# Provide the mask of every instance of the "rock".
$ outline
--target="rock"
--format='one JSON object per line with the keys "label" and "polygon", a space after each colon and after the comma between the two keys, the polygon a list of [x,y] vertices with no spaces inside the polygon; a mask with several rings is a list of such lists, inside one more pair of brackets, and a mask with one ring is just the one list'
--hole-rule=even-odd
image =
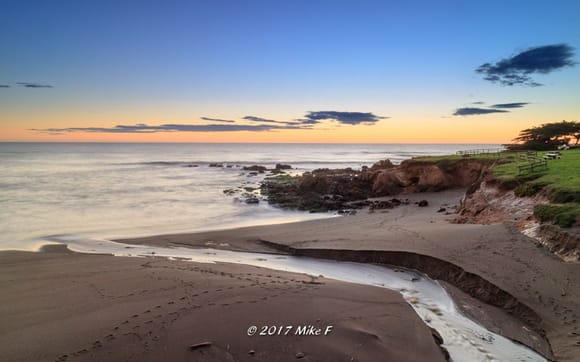
{"label": "rock", "polygon": [[249,195],[245,194],[246,197],[244,201],[247,204],[259,204],[260,201],[259,198],[254,195]]}
{"label": "rock", "polygon": [[305,357],[304,353],[300,352],[296,353],[295,357],[298,359],[301,359]]}
{"label": "rock", "polygon": [[292,166],[287,164],[281,164],[279,163],[275,165],[275,169],[278,170],[285,170],[292,169]]}
{"label": "rock", "polygon": [[257,176],[258,174],[258,172],[254,171],[253,172],[249,172],[248,174],[248,178],[250,176]]}
{"label": "rock", "polygon": [[186,167],[198,167],[198,165],[194,164],[189,164],[191,165],[186,165]]}
{"label": "rock", "polygon": [[416,204],[420,207],[427,207],[429,204],[427,200],[422,200],[420,201]]}
{"label": "rock", "polygon": [[250,355],[254,355],[255,353],[255,351],[253,350],[249,350],[248,353]]}
{"label": "rock", "polygon": [[446,208],[445,207],[441,207],[437,212],[439,213],[444,212],[446,212]]}
{"label": "rock", "polygon": [[260,173],[264,173],[267,169],[265,166],[255,165],[251,165],[253,166],[245,166],[244,165],[243,170],[252,171],[256,171]]}
{"label": "rock", "polygon": [[384,196],[395,195],[401,192],[406,187],[410,184],[409,180],[407,178],[406,174],[397,168],[380,171],[375,175],[372,187],[372,191],[378,196]]}
{"label": "rock", "polygon": [[211,163],[210,162],[209,167],[214,167],[223,168],[223,164],[217,163]]}
{"label": "rock", "polygon": [[381,209],[390,209],[394,208],[394,205],[388,201],[375,201],[370,205],[370,209],[372,210]]}
{"label": "rock", "polygon": [[381,170],[385,169],[389,169],[395,167],[395,166],[389,159],[385,159],[377,162],[370,167],[370,170],[373,171]]}

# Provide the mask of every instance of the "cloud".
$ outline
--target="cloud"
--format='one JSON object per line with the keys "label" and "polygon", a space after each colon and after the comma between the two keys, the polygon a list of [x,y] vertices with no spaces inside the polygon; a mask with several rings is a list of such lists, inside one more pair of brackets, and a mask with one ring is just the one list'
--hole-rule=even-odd
{"label": "cloud", "polygon": [[201,117],[202,120],[217,122],[228,123],[234,123],[237,122],[233,120],[217,119],[217,118]]}
{"label": "cloud", "polygon": [[265,125],[252,125],[230,124],[200,124],[196,125],[186,124],[164,124],[156,126],[151,126],[144,124],[138,124],[134,125],[118,125],[110,128],[102,127],[81,127],[59,128],[33,129],[28,129],[31,131],[53,134],[75,133],[79,132],[96,133],[149,133],[172,132],[228,132],[251,131],[268,131],[284,129],[301,129],[301,127],[291,126]]}
{"label": "cloud", "polygon": [[509,111],[498,109],[493,109],[477,108],[467,107],[465,108],[459,108],[452,114],[455,116],[461,116],[480,115],[494,113],[504,113],[509,112]]}
{"label": "cloud", "polygon": [[11,86],[10,85],[0,84],[0,88],[10,88]]}
{"label": "cloud", "polygon": [[274,120],[264,118],[253,116],[246,116],[242,118],[242,119],[254,122],[273,123],[281,123],[281,122]]}
{"label": "cloud", "polygon": [[22,87],[29,88],[53,88],[53,85],[35,83],[21,82],[17,82],[16,84]]}
{"label": "cloud", "polygon": [[517,102],[515,103],[511,103],[495,104],[490,107],[495,108],[508,109],[517,108],[521,108],[530,103],[524,102]]}
{"label": "cloud", "polygon": [[[246,116],[240,119],[242,123],[236,123],[238,121],[207,117],[200,117],[205,121],[227,123],[225,124],[173,124],[151,125],[142,124],[126,125],[117,125],[113,127],[78,127],[56,128],[28,129],[32,131],[56,135],[60,134],[77,133],[81,132],[88,133],[137,133],[141,134],[171,132],[239,132],[243,131],[256,132],[261,132],[283,130],[308,130],[313,129],[314,125],[320,123],[325,120],[329,120],[349,124],[371,124],[388,117],[381,117],[370,113],[325,111],[323,112],[308,112],[304,118],[287,121],[280,121],[253,116]],[[248,120],[257,124],[247,124]]]}
{"label": "cloud", "polygon": [[369,125],[377,122],[388,117],[383,117],[372,114],[374,113],[352,112],[328,111],[317,111],[313,112],[311,111],[304,116],[307,121],[316,123],[317,121],[330,120],[338,122],[342,124],[358,125],[361,124]]}
{"label": "cloud", "polygon": [[487,63],[483,64],[476,69],[476,72],[482,74],[485,80],[509,86],[517,85],[538,86],[543,85],[533,80],[531,75],[536,74],[548,74],[554,71],[573,66],[577,63],[573,62],[574,48],[566,44],[555,44],[530,48],[511,57],[503,59],[495,63]]}
{"label": "cloud", "polygon": [[472,102],[472,104],[479,105],[485,104],[485,102],[481,101],[475,101],[477,102]]}

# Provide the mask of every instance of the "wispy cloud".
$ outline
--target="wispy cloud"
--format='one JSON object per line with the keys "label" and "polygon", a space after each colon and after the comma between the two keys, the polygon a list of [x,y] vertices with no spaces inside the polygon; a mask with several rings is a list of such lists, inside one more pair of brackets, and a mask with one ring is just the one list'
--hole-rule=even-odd
{"label": "wispy cloud", "polygon": [[16,84],[19,86],[27,88],[54,88],[52,85],[36,83],[22,82],[17,82]]}
{"label": "wispy cloud", "polygon": [[144,124],[137,124],[135,125],[118,125],[110,128],[102,127],[81,127],[59,128],[33,129],[28,130],[39,132],[54,134],[75,133],[79,132],[94,133],[141,133],[182,132],[231,132],[250,131],[257,132],[287,129],[296,129],[299,127],[289,126],[265,125],[218,124],[202,124],[198,125],[184,124],[164,124],[156,126],[152,126]]}
{"label": "wispy cloud", "polygon": [[486,103],[482,101],[475,101],[477,102],[473,102],[470,104],[481,105]]}
{"label": "wispy cloud", "polygon": [[10,88],[11,86],[10,85],[0,84],[0,88]]}
{"label": "wispy cloud", "polygon": [[201,117],[202,120],[217,122],[228,123],[234,123],[237,121],[232,120],[228,120],[215,118],[205,117]]}
{"label": "wispy cloud", "polygon": [[509,109],[517,108],[521,108],[530,103],[527,102],[517,102],[513,103],[509,103],[495,104],[490,107],[494,108]]}
{"label": "wispy cloud", "polygon": [[459,108],[452,114],[455,116],[460,116],[481,115],[493,113],[504,113],[509,112],[509,111],[498,109],[475,108],[472,107],[467,107],[463,108]]}
{"label": "wispy cloud", "polygon": [[327,111],[311,111],[304,116],[307,121],[314,122],[328,120],[334,121],[342,124],[357,125],[361,124],[370,125],[388,117],[377,116],[372,113],[355,112]]}
{"label": "wispy cloud", "polygon": [[287,121],[280,121],[254,116],[244,116],[242,119],[246,121],[260,123],[280,124],[289,125],[296,125],[301,124],[297,122]]}
{"label": "wispy cloud", "polygon": [[534,80],[531,75],[536,74],[546,74],[577,64],[573,61],[574,53],[574,48],[566,44],[555,44],[530,48],[511,57],[503,59],[495,63],[484,63],[475,70],[483,75],[483,79],[496,83],[509,86],[517,85],[538,86],[542,85]]}
{"label": "wispy cloud", "polygon": [[[308,112],[304,118],[290,121],[281,121],[254,116],[248,116],[242,117],[239,121],[208,117],[201,117],[201,120],[211,122],[228,123],[226,124],[173,124],[151,125],[144,124],[124,125],[117,125],[113,127],[78,127],[56,128],[30,129],[28,130],[50,134],[84,133],[141,133],[182,132],[240,132],[244,131],[253,132],[259,132],[283,130],[308,130],[313,129],[314,125],[326,120],[349,124],[372,124],[387,117],[380,117],[370,113],[325,111],[323,112]],[[249,121],[256,124],[248,124]]]}

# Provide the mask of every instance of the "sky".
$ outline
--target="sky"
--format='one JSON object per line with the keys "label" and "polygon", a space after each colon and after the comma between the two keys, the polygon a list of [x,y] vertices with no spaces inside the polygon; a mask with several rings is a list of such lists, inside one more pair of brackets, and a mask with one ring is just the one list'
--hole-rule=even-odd
{"label": "sky", "polygon": [[549,122],[580,120],[580,43],[580,1],[390,1],[294,0],[290,1],[110,0],[0,0],[0,141],[187,142],[446,143],[507,143],[521,130]]}

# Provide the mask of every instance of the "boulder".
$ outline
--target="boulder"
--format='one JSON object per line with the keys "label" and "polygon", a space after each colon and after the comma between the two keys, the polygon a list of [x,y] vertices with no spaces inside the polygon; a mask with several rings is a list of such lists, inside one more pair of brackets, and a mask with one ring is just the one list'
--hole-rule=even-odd
{"label": "boulder", "polygon": [[256,171],[260,173],[264,173],[267,169],[265,166],[255,165],[251,165],[253,166],[245,166],[244,165],[243,170],[252,171]]}

